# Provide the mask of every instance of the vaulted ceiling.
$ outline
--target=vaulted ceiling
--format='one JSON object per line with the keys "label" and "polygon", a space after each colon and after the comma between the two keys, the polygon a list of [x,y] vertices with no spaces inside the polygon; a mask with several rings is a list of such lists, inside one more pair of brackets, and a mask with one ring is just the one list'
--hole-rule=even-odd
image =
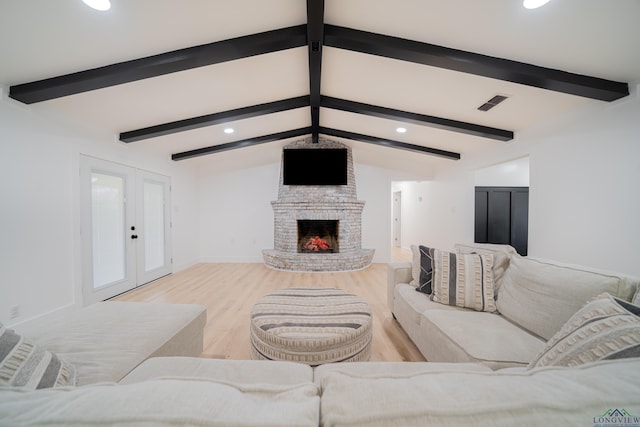
{"label": "vaulted ceiling", "polygon": [[[248,156],[273,152],[276,159],[283,143],[304,137],[330,137],[357,147],[363,160],[385,166],[393,162],[418,161],[429,167],[502,144],[517,143],[518,133],[573,110],[626,97],[631,83],[640,82],[640,1],[554,0],[536,11],[523,8],[520,0],[404,0],[394,1],[372,0],[113,0],[110,12],[96,12],[77,0],[3,0],[0,4],[0,83],[8,87],[9,96],[34,108],[48,109],[114,134],[117,141],[169,156],[176,161],[193,161],[238,150]],[[258,145],[270,147],[268,151],[251,151]],[[223,132],[227,126],[236,130],[231,135]],[[408,130],[397,134],[399,125]]]}

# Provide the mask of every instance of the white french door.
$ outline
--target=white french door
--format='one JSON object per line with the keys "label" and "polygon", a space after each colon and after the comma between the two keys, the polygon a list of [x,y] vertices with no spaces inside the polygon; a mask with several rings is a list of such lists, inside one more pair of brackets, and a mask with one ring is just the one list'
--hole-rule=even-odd
{"label": "white french door", "polygon": [[136,193],[137,209],[136,222],[139,226],[137,236],[137,277],[138,285],[144,284],[171,273],[172,268],[171,257],[171,247],[170,192],[171,186],[169,177],[160,175],[145,171],[137,171],[137,189]]}
{"label": "white french door", "polygon": [[170,178],[118,164],[86,156],[81,156],[81,189],[83,292],[84,305],[104,300],[171,273],[170,192]]}

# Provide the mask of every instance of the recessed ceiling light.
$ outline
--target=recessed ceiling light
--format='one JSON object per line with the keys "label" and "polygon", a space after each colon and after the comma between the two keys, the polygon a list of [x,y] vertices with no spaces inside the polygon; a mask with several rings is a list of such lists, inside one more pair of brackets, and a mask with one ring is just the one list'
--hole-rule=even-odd
{"label": "recessed ceiling light", "polygon": [[110,0],[82,0],[85,4],[92,8],[96,10],[103,11],[109,10],[111,6]]}
{"label": "recessed ceiling light", "polygon": [[407,129],[403,127],[398,127],[397,129],[396,127],[396,132],[401,133],[406,133]]}
{"label": "recessed ceiling light", "polygon": [[544,5],[550,1],[551,0],[523,0],[523,6],[528,9],[535,9],[540,7]]}
{"label": "recessed ceiling light", "polygon": [[234,133],[234,129],[232,128],[225,128],[223,133],[230,134]]}

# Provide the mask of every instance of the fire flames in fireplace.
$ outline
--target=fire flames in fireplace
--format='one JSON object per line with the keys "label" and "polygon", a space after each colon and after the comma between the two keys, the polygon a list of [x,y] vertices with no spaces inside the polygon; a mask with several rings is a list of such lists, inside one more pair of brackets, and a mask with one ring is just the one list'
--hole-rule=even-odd
{"label": "fire flames in fireplace", "polygon": [[323,239],[318,236],[309,239],[303,246],[304,249],[315,252],[322,252],[332,250],[331,246]]}
{"label": "fire flames in fireplace", "polygon": [[298,220],[298,253],[339,253],[338,226],[339,220]]}

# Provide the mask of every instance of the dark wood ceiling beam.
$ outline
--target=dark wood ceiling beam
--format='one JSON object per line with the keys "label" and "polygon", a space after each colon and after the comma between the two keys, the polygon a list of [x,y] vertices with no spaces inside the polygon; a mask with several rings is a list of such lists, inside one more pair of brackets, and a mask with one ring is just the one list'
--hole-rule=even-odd
{"label": "dark wood ceiling beam", "polygon": [[320,127],[320,133],[325,135],[348,139],[387,147],[397,149],[401,149],[444,158],[456,160],[460,159],[461,155],[458,153],[408,143],[392,140],[384,139],[372,136],[345,131],[323,127]]}
{"label": "dark wood ceiling beam", "polygon": [[303,96],[292,98],[216,113],[172,122],[120,133],[119,139],[123,142],[129,143],[162,136],[225,123],[254,117],[262,115],[275,113],[309,106],[309,96]]}
{"label": "dark wood ceiling beam", "polygon": [[328,46],[437,67],[516,83],[599,100],[612,101],[629,95],[628,84],[534,65],[440,46],[421,42],[326,24],[324,31],[325,35],[324,44]]}
{"label": "dark wood ceiling beam", "polygon": [[88,70],[19,85],[11,86],[9,96],[14,99],[29,104],[149,78],[200,67],[303,46],[307,45],[306,24],[221,41],[174,51]]}
{"label": "dark wood ceiling beam", "polygon": [[321,107],[328,108],[386,119],[390,120],[399,121],[450,131],[502,141],[508,141],[513,139],[514,135],[512,131],[505,130],[464,122],[443,118],[404,111],[362,103],[332,97],[322,96],[320,103]]}
{"label": "dark wood ceiling beam", "polygon": [[320,121],[319,115],[320,111],[321,81],[322,55],[322,48],[324,36],[324,0],[307,0],[307,34],[309,67],[310,97],[312,132],[312,142],[317,144]]}
{"label": "dark wood ceiling beam", "polygon": [[236,149],[243,148],[256,145],[275,141],[307,135],[311,133],[311,127],[302,128],[276,133],[223,144],[197,149],[179,153],[172,154],[171,158],[175,161],[182,160],[216,153]]}

